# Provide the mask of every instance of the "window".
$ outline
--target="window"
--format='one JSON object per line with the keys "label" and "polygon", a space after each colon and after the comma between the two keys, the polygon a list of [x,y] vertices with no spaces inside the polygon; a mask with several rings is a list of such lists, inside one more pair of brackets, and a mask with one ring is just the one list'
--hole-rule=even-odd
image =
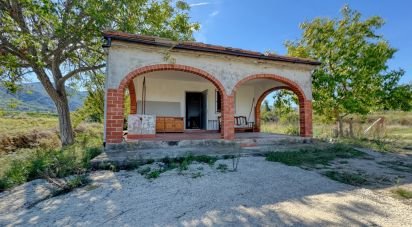
{"label": "window", "polygon": [[215,107],[216,113],[220,113],[221,111],[221,96],[220,92],[216,90],[215,93],[215,98],[216,96],[215,100],[216,104],[215,102]]}

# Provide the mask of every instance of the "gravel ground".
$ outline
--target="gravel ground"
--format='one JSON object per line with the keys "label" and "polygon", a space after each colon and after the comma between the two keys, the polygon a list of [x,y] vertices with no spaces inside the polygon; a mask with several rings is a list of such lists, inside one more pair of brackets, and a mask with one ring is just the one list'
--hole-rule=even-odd
{"label": "gravel ground", "polygon": [[368,189],[357,188],[336,182],[322,176],[315,172],[306,171],[296,167],[290,167],[277,163],[265,161],[263,157],[242,157],[237,172],[222,172],[215,168],[222,162],[231,167],[231,160],[219,160],[213,167],[203,164],[194,164],[182,174],[176,170],[165,172],[158,179],[148,180],[135,171],[121,172],[98,171],[91,174],[92,183],[71,193],[35,202],[46,197],[49,191],[42,181],[34,181],[18,187],[12,191],[0,194],[0,225],[81,226],[225,226],[238,226],[309,225],[313,226],[324,225],[348,225],[412,226],[412,208],[399,200]]}

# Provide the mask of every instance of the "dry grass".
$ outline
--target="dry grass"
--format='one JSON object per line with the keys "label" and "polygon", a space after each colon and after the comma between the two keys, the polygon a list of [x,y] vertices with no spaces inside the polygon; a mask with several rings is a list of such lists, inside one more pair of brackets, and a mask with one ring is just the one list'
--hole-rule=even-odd
{"label": "dry grass", "polygon": [[38,130],[36,131],[51,130],[57,130],[58,121],[57,116],[40,114],[35,115],[31,115],[24,113],[18,113],[20,114],[8,115],[0,117],[0,136],[8,136],[15,135],[21,133],[26,133],[27,131]]}
{"label": "dry grass", "polygon": [[[62,150],[60,146],[60,141],[57,129],[57,117],[49,115],[16,114],[0,117],[0,191],[36,178],[43,178],[42,174],[49,173],[58,173],[58,177],[65,176],[88,168],[89,159],[99,153],[102,145],[102,139],[103,129],[102,124],[92,123],[84,123],[79,125],[75,130],[76,136],[76,140],[75,144]],[[65,170],[61,173],[57,171]]]}
{"label": "dry grass", "polygon": [[267,123],[262,123],[261,127],[261,131],[263,132],[270,133],[284,134],[291,135],[299,135],[299,129],[298,125],[293,124],[289,123],[281,123],[265,122]]}
{"label": "dry grass", "polygon": [[[391,111],[389,112],[380,112],[371,114],[365,117],[354,117],[354,130],[355,138],[348,138],[338,139],[343,142],[371,148],[382,151],[404,151],[404,147],[412,145],[412,112],[405,112]],[[298,134],[298,123],[289,123],[283,120],[278,123],[262,123],[262,132],[276,133],[294,135]],[[332,123],[326,123],[318,116],[314,115],[313,130],[313,134],[315,138],[326,139],[334,138],[334,129],[336,129],[336,124]],[[384,119],[384,127],[380,129],[376,127],[372,128],[367,134],[363,133],[365,129],[371,125],[376,120],[382,116]],[[348,124],[346,124],[345,131],[348,131]]]}

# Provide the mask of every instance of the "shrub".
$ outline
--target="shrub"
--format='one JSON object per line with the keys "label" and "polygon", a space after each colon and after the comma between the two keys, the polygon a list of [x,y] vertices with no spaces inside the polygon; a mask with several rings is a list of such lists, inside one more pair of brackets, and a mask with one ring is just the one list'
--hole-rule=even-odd
{"label": "shrub", "polygon": [[25,158],[12,160],[11,164],[9,169],[5,171],[4,176],[0,180],[0,191],[1,191],[34,179],[43,178],[63,178],[75,174],[75,175],[82,174],[90,168],[90,160],[102,152],[97,148],[87,148],[80,151],[74,147],[70,147],[62,150],[37,150],[29,155]]}

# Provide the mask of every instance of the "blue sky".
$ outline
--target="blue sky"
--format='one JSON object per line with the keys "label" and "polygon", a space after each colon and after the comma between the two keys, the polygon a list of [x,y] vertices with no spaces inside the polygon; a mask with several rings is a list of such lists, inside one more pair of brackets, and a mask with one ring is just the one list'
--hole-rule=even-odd
{"label": "blue sky", "polygon": [[300,23],[318,17],[326,17],[335,18],[340,16],[340,10],[346,3],[353,9],[360,11],[365,18],[377,15],[382,17],[386,22],[385,26],[377,32],[385,37],[398,51],[389,63],[391,69],[403,68],[407,72],[401,82],[405,83],[412,82],[412,1],[408,0],[398,1],[381,0],[375,1],[359,0],[355,1],[323,0],[312,0],[308,1],[300,0],[291,1],[261,0],[248,1],[244,0],[189,0],[188,2],[191,6],[191,13],[192,20],[201,23],[201,30],[195,34],[196,41],[264,52],[269,50],[281,54],[285,54],[284,41],[289,40],[296,40],[301,36]]}

